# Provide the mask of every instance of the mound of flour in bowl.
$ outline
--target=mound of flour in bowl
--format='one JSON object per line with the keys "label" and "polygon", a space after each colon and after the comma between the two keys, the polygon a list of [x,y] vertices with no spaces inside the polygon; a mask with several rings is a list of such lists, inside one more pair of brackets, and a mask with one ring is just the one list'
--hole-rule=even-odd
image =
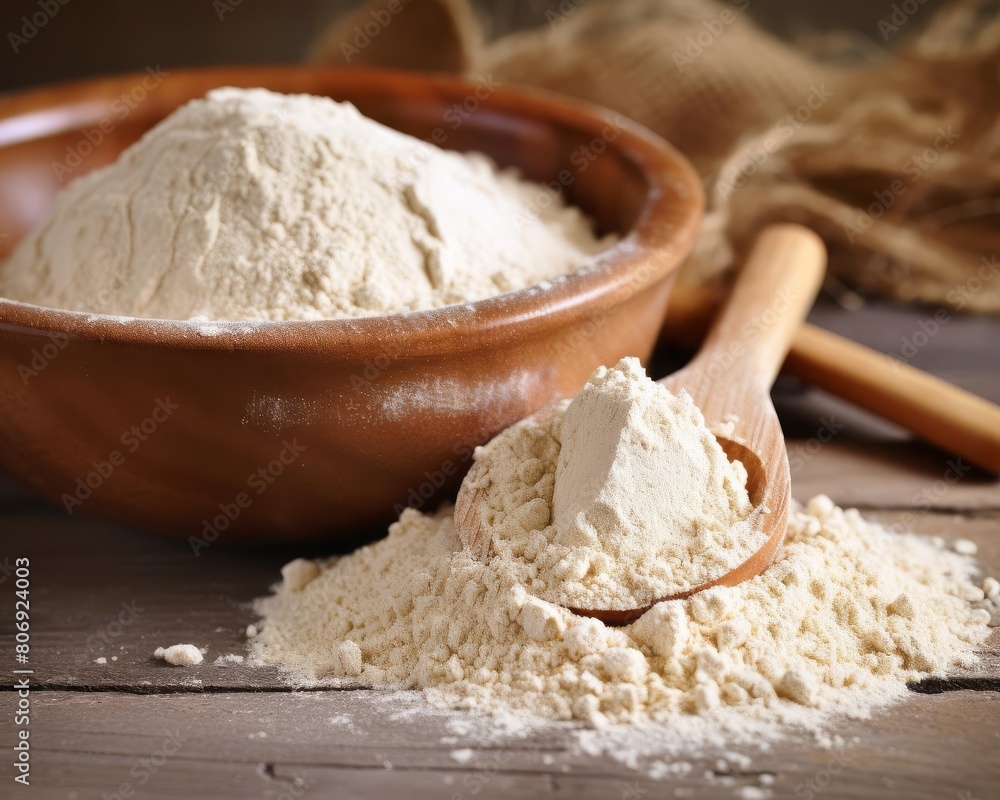
{"label": "mound of flour in bowl", "polygon": [[627,610],[640,608],[719,578],[744,562],[763,545],[767,533],[761,530],[746,490],[747,474],[740,461],[730,462],[687,392],[674,395],[647,377],[637,358],[625,358],[612,368],[599,368],[577,396],[540,419],[530,418],[508,428],[476,453],[477,467],[468,479],[480,502],[476,512],[495,553],[525,566],[520,577],[531,592],[549,601],[575,608]]}
{"label": "mound of flour in bowl", "polygon": [[499,171],[484,155],[450,153],[365,118],[352,105],[307,95],[281,95],[261,89],[223,88],[182,107],[144,135],[112,164],[76,181],[59,196],[51,217],[28,236],[0,269],[0,296],[57,308],[153,318],[268,319],[274,320],[355,317],[432,308],[481,299],[557,277],[576,269],[612,240],[598,240],[584,215],[511,171]]}

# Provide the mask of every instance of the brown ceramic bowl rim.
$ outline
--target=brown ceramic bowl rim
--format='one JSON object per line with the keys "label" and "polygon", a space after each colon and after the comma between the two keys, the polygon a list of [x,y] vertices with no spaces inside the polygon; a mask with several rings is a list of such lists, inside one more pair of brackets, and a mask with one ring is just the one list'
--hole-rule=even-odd
{"label": "brown ceramic bowl rim", "polygon": [[[489,102],[510,115],[525,110],[529,118],[554,121],[598,138],[610,123],[622,130],[608,148],[625,152],[638,165],[649,185],[644,206],[632,230],[582,268],[540,286],[533,286],[463,305],[377,316],[323,320],[265,321],[209,321],[136,318],[57,309],[0,298],[0,329],[125,345],[230,351],[322,352],[327,355],[370,353],[375,350],[402,358],[429,356],[448,350],[469,352],[510,339],[542,334],[587,308],[644,290],[662,280],[689,252],[699,225],[704,201],[699,177],[684,157],[663,139],[637,123],[606,109],[535,88],[503,86],[496,89]],[[385,70],[306,66],[249,66],[171,71],[173,75],[199,78],[214,88],[238,76],[243,86],[266,86],[276,75],[292,82],[298,76],[312,75],[375,88],[387,82],[414,89],[430,84],[461,99],[475,89],[475,82],[453,76]],[[117,96],[142,77],[139,72],[8,94],[0,99],[0,147],[32,139],[18,130],[72,96],[78,109]],[[43,135],[77,126],[73,119],[62,128],[48,124]]]}

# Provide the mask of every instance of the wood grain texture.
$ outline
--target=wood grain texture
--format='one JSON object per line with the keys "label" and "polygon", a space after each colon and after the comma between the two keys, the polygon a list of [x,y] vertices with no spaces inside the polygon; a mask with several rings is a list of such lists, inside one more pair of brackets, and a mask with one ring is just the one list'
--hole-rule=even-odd
{"label": "wood grain texture", "polygon": [[[995,754],[1000,742],[1000,694],[968,691],[931,696],[916,695],[869,721],[850,721],[837,728],[844,740],[831,748],[818,746],[810,737],[790,738],[774,748],[740,747],[748,762],[735,767],[729,747],[709,747],[671,760],[686,762],[686,773],[655,781],[648,776],[653,759],[639,758],[634,769],[608,757],[595,758],[574,748],[567,727],[554,726],[496,744],[496,737],[457,736],[442,716],[401,714],[385,696],[368,691],[294,695],[242,694],[143,696],[106,694],[40,695],[35,709],[42,720],[31,797],[64,798],[74,789],[77,800],[96,799],[131,785],[143,798],[273,797],[297,788],[305,797],[568,797],[591,798],[670,797],[736,798],[746,786],[764,792],[750,797],[822,796],[841,798],[904,797],[914,800],[938,800],[968,793],[981,800],[993,797],[1000,770]],[[154,769],[159,752],[172,752]]]}
{"label": "wood grain texture", "polygon": [[[886,508],[988,513],[1000,511],[1000,482],[994,477],[970,468],[968,461],[923,447],[915,442],[896,442],[888,444],[875,442],[824,441],[815,438],[791,440],[788,444],[794,497],[802,502],[819,493],[829,495],[838,505],[871,509]],[[821,433],[826,430],[820,423],[816,430]]]}

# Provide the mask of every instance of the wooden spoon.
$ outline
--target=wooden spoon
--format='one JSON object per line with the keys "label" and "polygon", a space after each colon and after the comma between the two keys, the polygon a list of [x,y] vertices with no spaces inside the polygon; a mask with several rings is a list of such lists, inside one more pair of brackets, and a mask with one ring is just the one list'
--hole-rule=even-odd
{"label": "wooden spoon", "polygon": [[[820,237],[799,225],[782,224],[765,228],[741,271],[726,304],[695,358],[684,368],[659,382],[674,393],[686,388],[702,412],[709,428],[728,427],[727,435],[717,437],[728,458],[741,461],[748,472],[747,490],[757,513],[758,531],[767,534],[762,546],[741,565],[715,579],[662,600],[683,598],[714,585],[734,586],[761,573],[771,561],[786,532],[791,489],[787,453],[780,426],[769,392],[794,336],[816,298],[825,273],[825,251]],[[456,501],[455,518],[458,535],[467,549],[481,559],[488,558],[492,551],[491,535],[482,522],[480,488],[486,462],[477,462],[464,480]],[[576,613],[597,618],[609,624],[627,624],[642,615],[650,606],[631,610],[569,609]]]}

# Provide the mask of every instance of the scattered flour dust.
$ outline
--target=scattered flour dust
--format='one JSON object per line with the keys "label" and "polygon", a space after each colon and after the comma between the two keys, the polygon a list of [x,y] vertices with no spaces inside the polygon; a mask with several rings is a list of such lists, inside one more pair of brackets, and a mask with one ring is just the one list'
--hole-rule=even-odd
{"label": "scattered flour dust", "polygon": [[[353,684],[420,690],[431,708],[483,711],[493,720],[539,719],[583,722],[601,737],[579,736],[579,747],[607,748],[626,735],[634,756],[636,734],[664,753],[681,730],[689,738],[694,721],[730,735],[757,738],[766,726],[797,725],[822,733],[824,719],[833,714],[861,717],[905,694],[907,682],[975,661],[974,648],[987,637],[990,614],[983,606],[986,592],[1000,592],[995,583],[974,584],[972,558],[945,549],[943,543],[889,530],[820,496],[791,510],[787,536],[772,565],[762,575],[734,587],[714,587],[682,600],[659,602],[631,625],[616,628],[572,613],[551,600],[554,565],[537,560],[561,533],[540,508],[495,556],[484,563],[462,549],[449,507],[432,516],[407,509],[385,538],[342,558],[306,567],[294,561],[274,594],[257,602],[262,619],[251,645],[254,661],[282,665],[290,683],[303,686]],[[693,478],[731,504],[723,522],[745,516],[739,469],[727,471],[705,439],[691,430],[698,419],[682,399],[659,398],[675,417],[667,427],[687,442]],[[553,496],[551,462],[558,492],[560,434],[565,447],[574,435],[566,409],[560,426],[528,428],[528,439],[546,442],[540,451],[524,451],[521,476],[527,506]],[[622,380],[640,382],[649,380],[626,364],[596,374],[592,401],[580,407],[601,415],[600,392]],[[663,422],[639,400],[631,407],[611,392],[626,427]],[[632,437],[630,447],[660,447],[653,433]],[[686,519],[668,513],[690,545]],[[595,449],[610,455],[614,448],[598,434]],[[592,508],[590,493],[569,507]],[[585,535],[601,539],[602,528],[591,526]],[[665,489],[688,501],[668,480]],[[581,573],[566,577],[586,587]],[[629,523],[612,517],[612,527]]]}
{"label": "scattered flour dust", "polygon": [[582,211],[554,200],[539,208],[540,187],[496,166],[484,156],[444,151],[364,117],[352,105],[307,95],[284,95],[260,89],[221,88],[181,107],[121,154],[117,161],[74,182],[59,196],[49,219],[34,230],[0,268],[0,297],[64,309],[148,318],[232,320],[318,319],[367,316],[467,303],[542,282],[571,272],[614,240],[597,238]]}
{"label": "scattered flour dust", "polygon": [[475,455],[479,466],[471,483],[478,491],[480,524],[492,540],[492,551],[519,567],[517,576],[528,592],[545,600],[575,608],[636,609],[716,579],[747,560],[766,540],[746,491],[747,473],[740,462],[730,462],[687,392],[674,396],[663,386],[648,379],[637,358],[625,358],[612,369],[599,368],[577,396],[541,418],[529,418],[501,433]]}

